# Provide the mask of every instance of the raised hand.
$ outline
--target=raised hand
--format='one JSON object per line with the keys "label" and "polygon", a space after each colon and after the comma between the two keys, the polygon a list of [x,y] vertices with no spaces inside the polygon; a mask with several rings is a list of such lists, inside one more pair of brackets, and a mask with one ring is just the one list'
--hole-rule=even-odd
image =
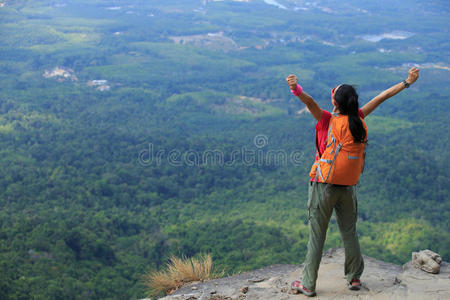
{"label": "raised hand", "polygon": [[419,75],[419,69],[415,67],[413,67],[409,70],[408,74],[408,78],[406,79],[407,83],[411,85],[412,84],[418,79]]}
{"label": "raised hand", "polygon": [[298,79],[296,75],[291,75],[293,74],[289,75],[286,79],[287,82],[290,87],[291,90],[296,90],[298,81]]}

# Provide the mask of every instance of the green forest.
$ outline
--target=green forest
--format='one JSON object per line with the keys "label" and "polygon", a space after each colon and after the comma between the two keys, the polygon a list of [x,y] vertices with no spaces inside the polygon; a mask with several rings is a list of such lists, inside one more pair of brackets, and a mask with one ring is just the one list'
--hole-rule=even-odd
{"label": "green forest", "polygon": [[[231,274],[279,263],[302,264],[308,237],[307,187],[309,170],[314,160],[314,120],[299,100],[291,94],[285,80],[288,74],[297,74],[304,89],[317,100],[323,109],[331,110],[330,89],[344,82],[357,86],[361,105],[391,86],[405,79],[410,66],[420,67],[420,78],[414,85],[382,104],[367,120],[369,141],[365,170],[358,185],[358,232],[363,254],[397,264],[409,262],[412,251],[430,249],[441,254],[445,261],[450,261],[450,154],[449,150],[450,42],[448,27],[450,12],[447,1],[381,1],[291,0],[269,1],[135,0],[0,0],[0,299],[141,299],[149,295],[141,279],[149,271],[162,269],[171,255],[191,257],[210,252],[217,267]],[[334,215],[329,226],[325,248],[342,246]]]}

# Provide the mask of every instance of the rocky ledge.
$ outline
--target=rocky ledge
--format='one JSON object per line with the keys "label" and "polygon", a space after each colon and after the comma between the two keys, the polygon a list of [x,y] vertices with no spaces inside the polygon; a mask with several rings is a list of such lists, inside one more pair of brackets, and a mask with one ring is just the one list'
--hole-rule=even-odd
{"label": "rocky ledge", "polygon": [[[448,262],[441,262],[440,274],[430,274],[414,267],[409,263],[401,266],[381,261],[365,256],[365,268],[362,278],[362,289],[358,291],[351,291],[347,288],[343,270],[344,252],[342,248],[328,250],[324,254],[320,268],[316,291],[317,295],[316,299],[412,299],[425,300],[440,299],[450,299],[450,270]],[[302,265],[274,265],[264,268],[232,276],[204,282],[192,283],[181,288],[172,294],[160,300],[248,300],[259,299],[264,300],[307,299],[304,295],[295,295],[290,293],[290,283],[301,278]]]}

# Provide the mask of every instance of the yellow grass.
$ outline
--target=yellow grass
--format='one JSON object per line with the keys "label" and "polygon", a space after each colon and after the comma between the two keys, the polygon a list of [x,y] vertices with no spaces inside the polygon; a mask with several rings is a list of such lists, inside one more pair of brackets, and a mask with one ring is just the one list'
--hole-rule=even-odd
{"label": "yellow grass", "polygon": [[184,285],[191,282],[209,280],[223,276],[223,272],[215,272],[213,269],[213,265],[211,255],[207,254],[199,257],[198,259],[194,258],[178,258],[173,255],[168,263],[165,270],[158,271],[154,271],[144,275],[144,285],[148,287],[150,296],[155,296],[162,293],[169,294]]}

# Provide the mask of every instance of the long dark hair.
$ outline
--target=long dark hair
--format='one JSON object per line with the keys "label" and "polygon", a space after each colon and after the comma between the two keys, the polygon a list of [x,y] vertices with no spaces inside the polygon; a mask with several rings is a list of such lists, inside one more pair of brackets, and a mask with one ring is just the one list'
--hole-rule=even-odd
{"label": "long dark hair", "polygon": [[344,84],[339,86],[335,92],[334,98],[338,105],[339,112],[343,115],[348,115],[349,128],[356,143],[361,143],[365,142],[366,136],[366,132],[358,113],[359,105],[358,99],[358,95],[354,87],[348,84]]}

